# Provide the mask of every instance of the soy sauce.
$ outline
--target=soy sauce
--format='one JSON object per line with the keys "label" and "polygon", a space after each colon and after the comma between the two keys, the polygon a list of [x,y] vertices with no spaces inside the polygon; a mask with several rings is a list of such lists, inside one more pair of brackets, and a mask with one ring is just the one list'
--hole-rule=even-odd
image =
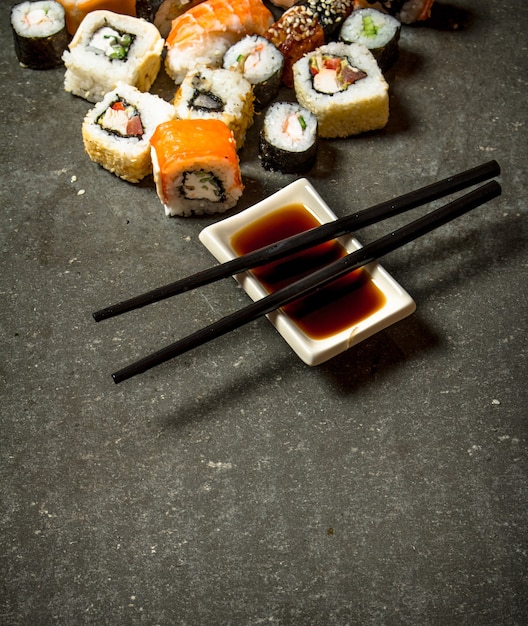
{"label": "soy sauce", "polygon": [[[334,281],[314,294],[310,294],[285,306],[282,310],[312,339],[324,339],[356,325],[383,307],[387,298],[374,283],[366,269],[360,268]],[[303,204],[295,203],[271,212],[238,231],[231,238],[231,245],[236,254],[241,255],[320,225],[319,221]],[[270,293],[282,288],[296,280],[313,272],[347,254],[346,249],[335,239],[289,256],[285,259],[254,268],[251,272]]]}

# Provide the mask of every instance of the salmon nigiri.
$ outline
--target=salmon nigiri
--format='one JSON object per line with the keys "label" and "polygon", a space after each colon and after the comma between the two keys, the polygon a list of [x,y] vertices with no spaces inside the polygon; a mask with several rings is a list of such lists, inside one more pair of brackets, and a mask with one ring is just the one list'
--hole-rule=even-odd
{"label": "salmon nigiri", "polygon": [[188,72],[204,65],[219,67],[227,49],[245,35],[257,34],[262,35],[274,21],[273,15],[260,0],[238,0],[234,2],[226,0],[206,0],[187,11],[173,21],[171,30],[166,40],[167,52],[165,63],[167,72],[177,84],[181,83]]}

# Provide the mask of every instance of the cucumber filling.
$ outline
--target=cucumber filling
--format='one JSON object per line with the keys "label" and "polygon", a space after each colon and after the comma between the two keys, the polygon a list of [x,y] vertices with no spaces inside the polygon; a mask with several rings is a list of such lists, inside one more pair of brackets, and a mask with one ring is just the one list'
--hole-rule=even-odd
{"label": "cucumber filling", "polygon": [[379,28],[374,22],[371,16],[368,15],[363,17],[362,24],[362,33],[365,37],[372,38],[376,37],[378,33]]}
{"label": "cucumber filling", "polygon": [[181,192],[184,197],[189,200],[205,200],[211,202],[221,202],[225,201],[225,193],[221,182],[212,172],[203,170],[184,172],[181,188]]}

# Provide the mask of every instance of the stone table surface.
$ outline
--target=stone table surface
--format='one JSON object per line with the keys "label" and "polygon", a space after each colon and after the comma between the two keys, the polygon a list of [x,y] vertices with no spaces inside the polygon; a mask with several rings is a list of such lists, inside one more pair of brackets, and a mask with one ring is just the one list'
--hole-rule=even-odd
{"label": "stone table surface", "polygon": [[[308,367],[264,318],[116,386],[110,376],[114,370],[248,303],[248,296],[231,279],[96,325],[90,314],[97,309],[210,265],[214,259],[197,238],[201,230],[221,217],[166,218],[151,177],[138,184],[129,184],[88,160],[79,129],[91,104],[63,91],[64,70],[32,71],[17,64],[6,2],[0,9],[2,151],[0,173],[2,268],[0,279],[2,339],[1,396],[0,624],[5,625],[291,625],[295,626],[497,624],[528,624],[527,491],[527,143],[528,5],[522,0],[495,3],[439,0],[428,23],[403,27],[398,61],[389,71],[391,117],[385,129],[349,139],[320,141],[317,164],[306,176],[339,217],[491,159],[500,162],[503,196],[384,258],[383,265],[416,300],[417,312],[320,366]],[[284,187],[297,177],[264,171],[258,159],[257,140],[262,117],[258,116],[239,155],[246,190],[232,215]],[[366,242],[407,221],[403,216],[357,234]],[[176,88],[162,71],[151,91],[169,100]],[[292,98],[285,87],[277,97]]]}

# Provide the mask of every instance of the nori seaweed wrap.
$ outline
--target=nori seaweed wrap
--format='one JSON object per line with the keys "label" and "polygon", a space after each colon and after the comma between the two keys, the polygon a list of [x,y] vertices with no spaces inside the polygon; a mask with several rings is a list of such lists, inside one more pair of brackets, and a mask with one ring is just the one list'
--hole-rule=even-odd
{"label": "nori seaweed wrap", "polygon": [[399,41],[401,29],[401,24],[396,18],[371,8],[355,10],[344,22],[338,38],[345,43],[356,43],[365,45],[372,53],[376,59],[382,71],[386,71],[397,59],[399,52]]}
{"label": "nori seaweed wrap", "polygon": [[298,104],[289,102],[276,102],[270,106],[265,115],[262,129],[259,138],[259,157],[264,169],[288,174],[299,173],[305,173],[315,165],[317,154],[317,119],[315,115]]}
{"label": "nori seaweed wrap", "polygon": [[36,2],[26,1],[14,6],[11,11],[11,22],[14,38],[15,50],[18,60],[22,65],[31,69],[43,70],[57,67],[63,64],[62,55],[69,42],[69,36],[67,32],[65,20],[65,11],[61,4],[53,0],[41,0]]}

